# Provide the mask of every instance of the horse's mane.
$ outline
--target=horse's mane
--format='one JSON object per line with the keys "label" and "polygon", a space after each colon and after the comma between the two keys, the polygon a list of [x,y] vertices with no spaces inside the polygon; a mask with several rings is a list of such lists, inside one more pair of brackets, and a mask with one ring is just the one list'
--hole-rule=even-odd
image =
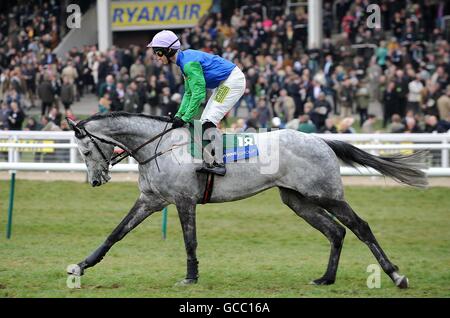
{"label": "horse's mane", "polygon": [[127,117],[140,117],[150,119],[152,119],[164,122],[169,122],[172,120],[168,117],[165,117],[153,115],[148,115],[139,113],[130,113],[123,111],[114,111],[116,112],[112,112],[104,114],[97,113],[88,118],[78,122],[77,126],[80,127],[84,126],[87,123],[91,121],[97,120],[101,120],[110,118]]}

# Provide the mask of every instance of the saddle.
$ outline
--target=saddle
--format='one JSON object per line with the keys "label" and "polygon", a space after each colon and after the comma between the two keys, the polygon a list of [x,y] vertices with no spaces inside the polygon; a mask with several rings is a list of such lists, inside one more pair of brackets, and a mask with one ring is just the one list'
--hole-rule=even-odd
{"label": "saddle", "polygon": [[[239,160],[246,159],[253,157],[257,157],[259,155],[254,134],[248,133],[225,133],[223,136],[223,163],[235,162]],[[195,138],[202,136],[201,130],[201,124],[199,120],[196,126],[191,123],[189,126],[190,136],[191,140],[188,146],[188,151],[193,158],[198,159],[203,159],[203,148],[207,146],[210,141],[202,139],[202,144],[198,141],[196,142]],[[199,127],[200,129],[194,131],[194,127]]]}
{"label": "saddle", "polygon": [[[224,164],[240,160],[258,156],[259,155],[254,134],[246,133],[226,133],[222,135],[223,145],[223,160]],[[188,151],[193,158],[198,159],[203,159],[203,149],[211,142],[208,140],[203,140],[201,126],[202,126],[200,121],[194,121],[195,124],[191,123],[189,125],[190,139],[190,143],[188,146]],[[208,203],[211,197],[213,189],[215,175],[211,173],[207,173],[207,175],[203,198],[201,203],[204,204]]]}

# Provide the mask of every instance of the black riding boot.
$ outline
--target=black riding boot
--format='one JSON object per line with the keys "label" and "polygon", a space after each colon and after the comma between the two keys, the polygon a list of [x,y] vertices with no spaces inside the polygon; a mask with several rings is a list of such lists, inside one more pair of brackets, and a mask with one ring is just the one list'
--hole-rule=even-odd
{"label": "black riding boot", "polygon": [[202,166],[195,171],[205,173],[212,173],[223,177],[226,173],[226,168],[223,162],[223,143],[222,134],[220,130],[216,128],[214,124],[210,122],[203,123],[203,130],[208,132],[209,138],[207,139],[211,140],[211,153],[206,148],[203,153],[203,162]]}
{"label": "black riding boot", "polygon": [[196,171],[198,172],[207,173],[212,173],[220,176],[224,176],[226,173],[226,168],[224,163],[218,163],[214,161],[212,164],[203,161],[203,163],[202,167],[197,169]]}

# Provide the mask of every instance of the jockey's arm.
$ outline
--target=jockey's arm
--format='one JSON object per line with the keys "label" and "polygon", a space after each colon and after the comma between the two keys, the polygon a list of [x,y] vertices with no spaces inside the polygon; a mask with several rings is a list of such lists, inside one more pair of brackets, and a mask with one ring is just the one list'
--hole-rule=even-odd
{"label": "jockey's arm", "polygon": [[199,62],[191,62],[184,65],[185,83],[185,93],[179,110],[176,115],[176,116],[181,118],[184,122],[190,122],[192,118],[196,115],[202,102],[205,100],[206,94],[206,84],[202,68]]}
{"label": "jockey's arm", "polygon": [[185,77],[184,86],[184,93],[181,104],[178,111],[175,116],[182,118],[185,113],[187,108],[190,103],[190,101],[192,93],[188,82]]}

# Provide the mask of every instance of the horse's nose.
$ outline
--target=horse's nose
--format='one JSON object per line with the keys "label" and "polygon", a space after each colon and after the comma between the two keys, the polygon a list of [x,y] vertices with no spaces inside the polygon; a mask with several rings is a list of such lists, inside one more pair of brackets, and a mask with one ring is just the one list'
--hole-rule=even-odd
{"label": "horse's nose", "polygon": [[101,183],[97,180],[94,180],[92,184],[94,187],[97,186],[101,185],[99,184]]}

